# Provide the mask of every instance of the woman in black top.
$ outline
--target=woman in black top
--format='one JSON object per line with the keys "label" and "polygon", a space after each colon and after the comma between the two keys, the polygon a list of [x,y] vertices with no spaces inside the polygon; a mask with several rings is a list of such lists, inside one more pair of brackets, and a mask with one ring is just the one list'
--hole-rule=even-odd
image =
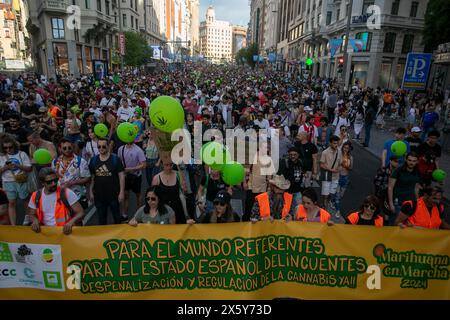
{"label": "woman in black top", "polygon": [[379,201],[377,197],[373,195],[368,195],[365,199],[359,211],[351,213],[346,217],[346,224],[360,225],[375,226],[383,226],[384,222],[383,217],[381,213],[381,206]]}
{"label": "woman in black top", "polygon": [[[214,200],[214,209],[204,212],[198,219],[198,223],[222,223],[239,222],[242,220],[237,213],[233,211],[230,203],[231,199],[230,194],[226,191],[220,191],[216,196]],[[191,225],[195,221],[190,220]]]}
{"label": "woman in black top", "polygon": [[[175,211],[176,219],[176,224],[185,224],[188,218],[185,215],[183,206],[180,197],[180,193],[181,185],[177,173],[173,168],[173,162],[163,162],[163,171],[153,177],[152,186],[160,186],[161,194],[160,201],[164,204],[168,205]],[[183,190],[186,190],[185,186],[183,186]]]}

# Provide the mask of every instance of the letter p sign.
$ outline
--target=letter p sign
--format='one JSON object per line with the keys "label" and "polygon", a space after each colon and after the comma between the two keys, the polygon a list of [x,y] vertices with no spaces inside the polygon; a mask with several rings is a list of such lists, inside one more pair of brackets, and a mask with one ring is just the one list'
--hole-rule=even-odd
{"label": "letter p sign", "polygon": [[421,78],[423,78],[425,74],[422,70],[426,67],[427,64],[425,59],[417,58],[414,61],[414,63],[412,73],[412,77],[416,77],[418,76]]}
{"label": "letter p sign", "polygon": [[80,30],[81,28],[81,10],[79,6],[76,5],[72,5],[68,7],[66,11],[68,15],[67,24],[67,28],[71,30]]}

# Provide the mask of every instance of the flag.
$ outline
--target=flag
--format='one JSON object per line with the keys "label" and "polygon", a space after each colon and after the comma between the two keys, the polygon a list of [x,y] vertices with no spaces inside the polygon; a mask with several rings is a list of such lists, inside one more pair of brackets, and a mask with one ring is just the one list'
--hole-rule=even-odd
{"label": "flag", "polygon": [[356,39],[350,39],[350,43],[354,51],[354,52],[358,52],[363,51],[364,47],[364,42],[362,40]]}
{"label": "flag", "polygon": [[330,50],[331,58],[333,58],[338,48],[342,45],[343,39],[341,38],[337,39],[331,39],[330,42]]}

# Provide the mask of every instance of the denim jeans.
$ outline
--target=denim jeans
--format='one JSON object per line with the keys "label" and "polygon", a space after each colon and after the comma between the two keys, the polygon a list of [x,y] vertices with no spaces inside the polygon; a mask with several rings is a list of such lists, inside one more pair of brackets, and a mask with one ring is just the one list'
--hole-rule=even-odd
{"label": "denim jeans", "polygon": [[145,169],[148,186],[151,186],[153,177],[159,173],[161,171],[159,167],[155,166],[155,165],[158,160],[159,159],[147,159],[146,162],[146,169]]}
{"label": "denim jeans", "polygon": [[343,198],[345,191],[349,184],[349,175],[345,176],[340,176],[338,184],[338,188],[333,200],[335,207],[337,211],[340,211],[341,205],[341,199]]}
{"label": "denim jeans", "polygon": [[372,124],[366,124],[365,127],[365,139],[364,144],[367,146],[369,146],[371,131]]}
{"label": "denim jeans", "polygon": [[120,207],[119,203],[117,199],[105,201],[103,200],[97,200],[95,199],[94,201],[97,211],[99,219],[99,225],[107,225],[107,220],[108,208],[110,208],[112,213],[114,224],[120,224],[121,222]]}

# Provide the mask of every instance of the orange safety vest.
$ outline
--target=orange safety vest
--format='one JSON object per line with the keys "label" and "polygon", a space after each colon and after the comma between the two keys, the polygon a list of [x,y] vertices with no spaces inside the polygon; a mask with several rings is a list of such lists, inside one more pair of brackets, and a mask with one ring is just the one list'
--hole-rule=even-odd
{"label": "orange safety vest", "polygon": [[[63,226],[72,219],[70,213],[69,208],[66,207],[62,201],[60,196],[61,192],[61,189],[58,185],[56,193],[56,199],[55,210],[54,214],[57,227],[58,226]],[[42,205],[42,194],[39,202],[39,206],[36,210],[36,214],[40,223],[43,224],[44,217],[44,213]],[[32,199],[36,206],[36,196],[37,192],[32,193]],[[66,199],[67,197],[67,188],[66,190]]]}
{"label": "orange safety vest", "polygon": [[[412,225],[432,229],[439,229],[441,225],[442,221],[440,217],[440,213],[438,208],[435,204],[432,209],[431,216],[430,215],[427,207],[422,197],[416,201],[416,208],[414,214],[407,219]],[[411,199],[407,201],[403,202],[403,204],[410,203],[414,209],[414,203]]]}
{"label": "orange safety vest", "polygon": [[[359,212],[353,212],[347,216],[347,218],[352,225],[357,225],[360,217],[359,216]],[[384,223],[383,219],[382,217],[378,215],[374,220],[375,226],[380,227],[382,227]]]}
{"label": "orange safety vest", "polygon": [[[297,213],[297,220],[307,222],[307,213],[305,208],[304,205],[299,205]],[[325,210],[321,208],[320,209],[320,223],[327,223],[331,218],[331,214],[329,213]]]}
{"label": "orange safety vest", "polygon": [[[271,216],[269,199],[268,193],[266,192],[255,197],[258,202],[260,210],[260,216],[263,217],[269,217]],[[292,194],[286,193],[285,191],[284,196],[284,205],[282,211],[282,218],[284,218],[289,214],[293,198]]]}

